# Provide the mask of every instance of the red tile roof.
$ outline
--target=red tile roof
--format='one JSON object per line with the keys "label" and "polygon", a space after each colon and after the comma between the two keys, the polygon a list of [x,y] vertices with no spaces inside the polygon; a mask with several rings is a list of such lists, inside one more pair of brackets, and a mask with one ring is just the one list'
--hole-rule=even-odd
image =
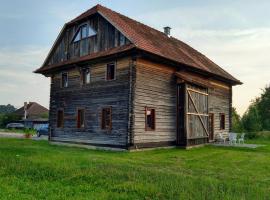
{"label": "red tile roof", "polygon": [[[205,56],[183,42],[173,37],[169,37],[164,33],[150,27],[125,16],[100,5],[97,5],[66,24],[70,25],[98,12],[101,15],[120,31],[134,44],[136,48],[147,52],[173,61],[179,63],[220,76],[233,82],[239,84],[242,83],[220,67]],[[49,66],[43,66],[42,68],[35,72],[41,72]],[[63,63],[58,64],[62,65]]]}
{"label": "red tile roof", "polygon": [[[41,116],[42,114],[47,113],[50,111],[46,108],[35,102],[29,102],[27,105],[26,110],[27,108],[27,114],[28,118],[33,119]],[[17,115],[18,115],[22,117],[23,117],[25,112],[24,110],[24,106],[20,108],[13,113]]]}

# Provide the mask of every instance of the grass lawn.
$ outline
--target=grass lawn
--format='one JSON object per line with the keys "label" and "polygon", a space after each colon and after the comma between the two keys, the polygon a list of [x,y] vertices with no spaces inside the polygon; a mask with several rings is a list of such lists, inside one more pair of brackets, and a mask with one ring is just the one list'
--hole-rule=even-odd
{"label": "grass lawn", "polygon": [[96,151],[83,149],[53,146],[49,145],[47,141],[40,141],[9,139],[0,139],[0,199],[70,199],[74,200],[79,199],[169,199],[247,199],[270,199],[270,141],[254,141],[254,143],[263,143],[267,146],[256,149],[226,148],[209,146],[190,150],[172,149],[127,153],[129,152],[114,152]]}

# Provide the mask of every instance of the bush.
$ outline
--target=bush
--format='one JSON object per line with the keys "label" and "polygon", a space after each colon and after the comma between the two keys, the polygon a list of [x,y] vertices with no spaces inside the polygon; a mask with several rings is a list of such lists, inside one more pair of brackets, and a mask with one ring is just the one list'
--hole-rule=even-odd
{"label": "bush", "polygon": [[250,132],[246,133],[245,137],[249,139],[264,139],[265,141],[265,139],[269,140],[268,139],[270,140],[270,131],[263,131],[259,132]]}
{"label": "bush", "polygon": [[258,134],[255,132],[250,132],[246,133],[245,137],[248,139],[257,139],[258,138]]}
{"label": "bush", "polygon": [[7,124],[13,122],[21,120],[19,119],[21,118],[17,115],[13,114],[2,114],[4,115],[0,115],[0,128],[5,128]]}

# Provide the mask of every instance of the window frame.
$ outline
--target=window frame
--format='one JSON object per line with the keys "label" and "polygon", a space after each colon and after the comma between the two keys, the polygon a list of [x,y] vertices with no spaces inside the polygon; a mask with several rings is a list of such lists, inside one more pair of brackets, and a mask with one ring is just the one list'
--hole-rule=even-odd
{"label": "window frame", "polygon": [[[72,38],[71,43],[77,43],[85,39],[93,37],[97,35],[97,31],[88,23],[81,23],[83,24],[79,25],[73,37]],[[86,27],[86,35],[87,35],[86,37],[82,37],[82,28],[85,27]],[[89,35],[89,29],[91,28],[95,34],[91,35]],[[77,41],[75,41],[76,37],[79,33],[80,39]]]}
{"label": "window frame", "polygon": [[[82,68],[81,71],[81,84],[83,85],[87,85],[91,84],[91,71],[90,67],[84,67],[86,68]],[[86,75],[86,73],[85,73],[88,69],[89,73],[89,77],[90,75],[89,80],[89,82],[85,81],[87,80]]]}
{"label": "window frame", "polygon": [[[151,107],[145,107],[145,131],[155,131],[156,129],[156,109]],[[150,124],[153,126],[149,127],[148,125],[147,118],[148,114],[147,116],[147,111],[150,111],[151,113],[151,117],[153,117],[153,121],[151,122],[154,124]],[[153,110],[153,115],[152,113]]]}
{"label": "window frame", "polygon": [[[111,131],[112,129],[112,107],[103,107],[101,110],[101,130],[107,131]],[[110,123],[108,127],[106,126],[106,122],[105,118],[106,119],[104,115],[104,110],[105,110],[108,109],[110,110]]]}
{"label": "window frame", "polygon": [[226,122],[226,117],[225,113],[220,113],[219,116],[220,126],[220,130],[225,130],[226,128],[226,124],[225,126]]}
{"label": "window frame", "polygon": [[[112,81],[116,80],[116,75],[117,69],[116,71],[117,66],[116,62],[110,62],[112,63],[107,63],[106,67],[105,76],[105,80],[108,81]],[[108,79],[108,68],[110,65],[114,65],[114,78],[112,79]]]}
{"label": "window frame", "polygon": [[[61,88],[68,88],[69,84],[69,79],[68,72],[62,72],[61,75]],[[67,86],[64,86],[63,77],[65,73],[67,77]]]}
{"label": "window frame", "polygon": [[[77,129],[85,129],[86,127],[86,120],[85,116],[86,116],[85,108],[79,107],[77,108],[76,117],[76,125]],[[83,111],[83,127],[81,122],[80,124],[81,121],[79,121],[79,111]]]}
{"label": "window frame", "polygon": [[[57,119],[56,124],[57,122],[56,127],[59,129],[63,129],[64,127],[64,120],[65,122],[64,117],[64,109],[61,108],[57,110]],[[59,123],[60,125],[59,121],[59,112],[62,112],[62,122],[60,126]]]}

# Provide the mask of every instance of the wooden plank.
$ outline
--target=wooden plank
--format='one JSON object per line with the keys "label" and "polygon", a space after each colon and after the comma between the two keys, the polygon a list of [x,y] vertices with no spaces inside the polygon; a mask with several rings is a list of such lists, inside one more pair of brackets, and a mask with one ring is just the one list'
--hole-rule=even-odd
{"label": "wooden plank", "polygon": [[210,116],[208,114],[196,113],[187,113],[187,115],[191,115],[202,116],[208,116],[206,117]]}
{"label": "wooden plank", "polygon": [[[198,116],[205,131],[208,137],[209,137],[209,134],[207,128],[206,128],[204,123],[200,115]],[[194,106],[197,113],[198,113],[198,110],[196,105],[189,91],[187,91],[188,93],[189,98],[191,99],[192,103]]]}
{"label": "wooden plank", "polygon": [[206,93],[196,90],[188,88],[187,91],[189,91],[193,92],[207,96],[210,94]]}

